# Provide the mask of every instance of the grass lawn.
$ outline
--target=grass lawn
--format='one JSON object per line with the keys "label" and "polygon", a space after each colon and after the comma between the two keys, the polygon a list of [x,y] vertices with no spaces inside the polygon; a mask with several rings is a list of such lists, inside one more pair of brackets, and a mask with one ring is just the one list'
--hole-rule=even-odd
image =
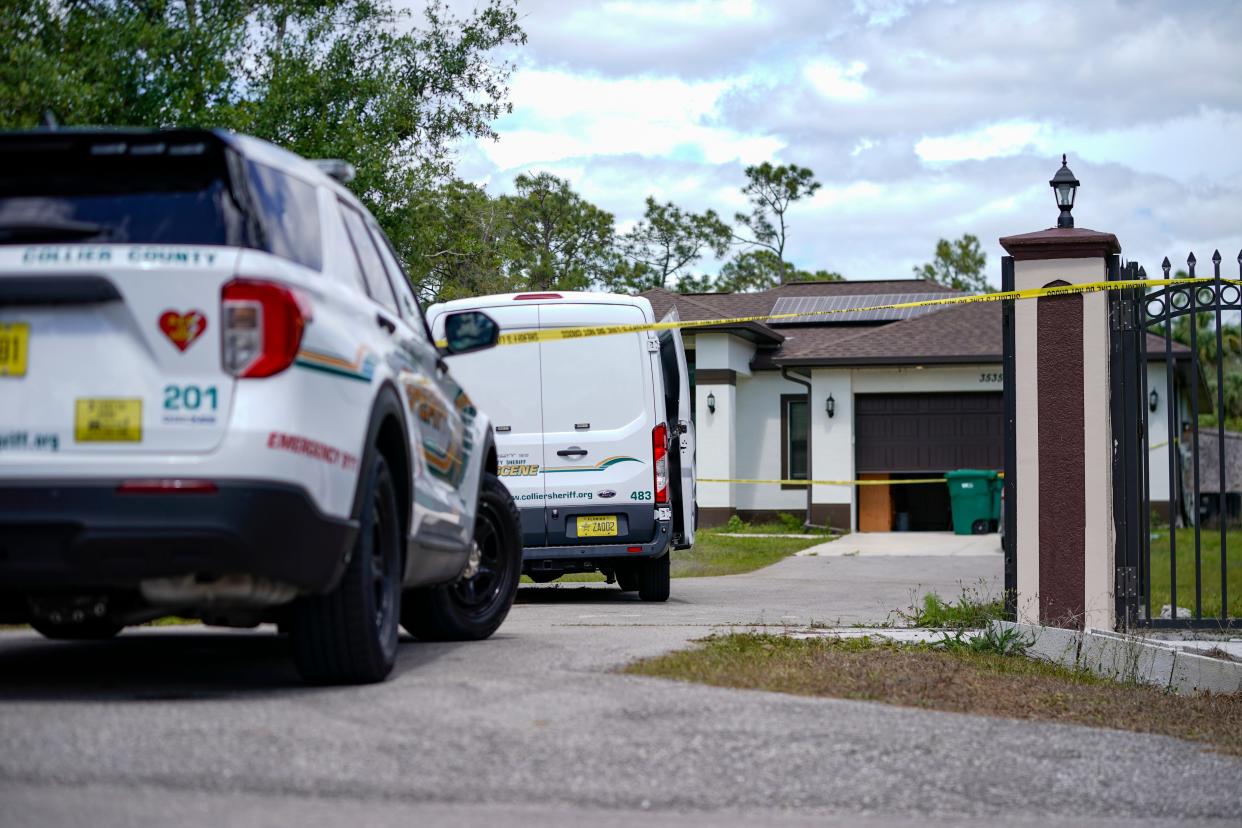
{"label": "grass lawn", "polygon": [[[1202,611],[1204,616],[1219,616],[1221,606],[1220,585],[1220,529],[1202,528],[1201,533],[1201,569]],[[1151,554],[1151,603],[1153,615],[1158,615],[1162,605],[1170,603],[1170,539],[1168,527],[1152,527]],[[1195,604],[1195,577],[1194,528],[1177,529],[1177,605],[1193,612]],[[1242,617],[1242,530],[1229,530],[1226,537],[1228,579],[1227,586],[1230,617]]]}
{"label": "grass lawn", "polygon": [[694,648],[636,662],[623,670],[627,673],[728,687],[882,702],[896,705],[1022,719],[1037,719],[1167,735],[1210,744],[1227,753],[1242,755],[1242,693],[1229,696],[1178,696],[1153,687],[1121,684],[1016,655],[973,652],[965,648],[946,650],[927,645],[899,645],[877,638],[840,639],[820,638],[799,640],[776,635],[749,633],[711,636]]}
{"label": "grass lawn", "polygon": [[[815,538],[752,537],[742,538],[722,536],[724,529],[698,529],[695,535],[695,545],[689,550],[672,550],[671,573],[673,578],[713,576],[737,574],[753,571],[770,565],[801,550],[826,541],[829,537]],[[598,573],[575,573],[561,577],[559,582],[604,581],[604,576]],[[527,577],[523,576],[523,583],[531,583]]]}

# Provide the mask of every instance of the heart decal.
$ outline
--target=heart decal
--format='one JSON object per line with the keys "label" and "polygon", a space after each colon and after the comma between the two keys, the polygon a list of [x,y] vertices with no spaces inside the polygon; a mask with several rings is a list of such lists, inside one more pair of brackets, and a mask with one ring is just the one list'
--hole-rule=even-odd
{"label": "heart decal", "polygon": [[168,339],[182,352],[186,351],[189,346],[201,336],[208,326],[205,314],[197,310],[192,310],[182,313],[167,309],[159,318],[159,327]]}

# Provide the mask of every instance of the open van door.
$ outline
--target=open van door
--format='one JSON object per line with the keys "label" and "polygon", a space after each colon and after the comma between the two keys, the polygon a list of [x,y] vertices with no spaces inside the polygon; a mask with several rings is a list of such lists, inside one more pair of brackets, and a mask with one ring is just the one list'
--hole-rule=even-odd
{"label": "open van door", "polygon": [[[664,381],[666,414],[677,450],[668,454],[675,467],[670,469],[673,503],[673,546],[679,550],[693,546],[696,520],[696,445],[688,365],[681,330],[675,328],[660,332],[660,359]],[[680,321],[675,307],[661,321],[665,322]]]}

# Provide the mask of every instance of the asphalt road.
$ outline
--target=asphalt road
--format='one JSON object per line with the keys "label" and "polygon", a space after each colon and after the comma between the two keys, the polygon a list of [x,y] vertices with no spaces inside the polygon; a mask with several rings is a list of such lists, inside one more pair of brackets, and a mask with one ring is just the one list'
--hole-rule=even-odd
{"label": "asphalt road", "polygon": [[671,602],[653,606],[601,587],[525,588],[506,625],[490,641],[460,645],[405,643],[395,675],[383,685],[313,690],[299,686],[283,640],[266,629],[237,632],[190,628],[134,630],[103,644],[51,643],[27,633],[0,633],[0,826],[297,825],[551,825],[750,825],[1169,824],[1237,824],[1242,814],[1242,762],[1172,739],[1054,724],[1011,721],[853,702],[726,690],[618,675],[612,670],[633,658],[674,648],[720,627],[881,620],[921,587],[955,595],[959,585],[997,584],[1001,559],[986,557],[857,557],[795,557],[754,575],[675,581]]}

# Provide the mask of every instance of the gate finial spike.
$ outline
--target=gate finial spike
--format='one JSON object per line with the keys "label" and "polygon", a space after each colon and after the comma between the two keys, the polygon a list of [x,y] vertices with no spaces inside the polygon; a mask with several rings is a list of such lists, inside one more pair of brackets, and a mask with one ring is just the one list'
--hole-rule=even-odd
{"label": "gate finial spike", "polygon": [[1213,264],[1218,264],[1221,262],[1222,258],[1220,254],[1218,248],[1214,253],[1212,260]]}
{"label": "gate finial spike", "polygon": [[[1169,271],[1171,270],[1171,264],[1167,256],[1163,260],[1162,265],[1162,269],[1164,272],[1165,278],[1168,278]],[[1242,261],[1242,251],[1240,251],[1240,261]]]}
{"label": "gate finial spike", "polygon": [[1193,267],[1197,262],[1196,258],[1192,251],[1188,256],[1187,260],[1187,264]]}
{"label": "gate finial spike", "polygon": [[1138,271],[1138,275],[1140,280],[1146,280],[1147,276],[1144,266],[1140,266]]}
{"label": "gate finial spike", "polygon": [[1240,265],[1242,265],[1242,249],[1240,249],[1239,252],[1237,259]]}

